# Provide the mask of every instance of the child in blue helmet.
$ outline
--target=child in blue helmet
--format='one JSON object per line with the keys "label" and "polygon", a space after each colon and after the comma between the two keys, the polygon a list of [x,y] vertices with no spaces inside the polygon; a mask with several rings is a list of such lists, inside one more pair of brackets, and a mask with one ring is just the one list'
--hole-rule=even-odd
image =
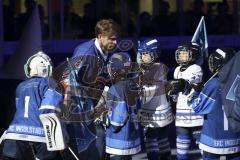
{"label": "child in blue helmet", "polygon": [[132,155],[136,154],[141,151],[141,147],[140,130],[139,122],[137,118],[138,107],[140,102],[136,85],[132,80],[127,78],[128,73],[131,68],[131,62],[130,58],[128,54],[124,52],[118,52],[120,53],[115,53],[110,57],[109,62],[107,66],[109,74],[113,84],[109,89],[107,93],[107,106],[109,110],[107,116],[108,121],[106,131],[106,153],[111,154],[110,159],[129,160],[131,159]]}
{"label": "child in blue helmet", "polygon": [[157,39],[147,39],[139,44],[138,48],[137,61],[140,65],[142,72],[141,78],[142,94],[142,104],[140,114],[140,118],[141,124],[146,128],[145,137],[145,146],[148,158],[151,160],[157,160],[170,159],[171,155],[170,144],[168,138],[168,126],[174,119],[171,106],[167,98],[166,91],[167,80],[167,76],[168,68],[163,64],[158,62],[159,57],[161,52],[159,43]]}

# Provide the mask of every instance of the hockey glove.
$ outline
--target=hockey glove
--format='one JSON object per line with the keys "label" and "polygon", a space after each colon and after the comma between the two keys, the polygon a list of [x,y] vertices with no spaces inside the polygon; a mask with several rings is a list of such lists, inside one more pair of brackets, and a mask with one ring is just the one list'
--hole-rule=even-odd
{"label": "hockey glove", "polygon": [[171,88],[170,89],[168,93],[168,95],[175,95],[179,93],[180,92],[184,92],[187,87],[188,85],[189,87],[189,83],[183,79],[174,79],[170,81]]}

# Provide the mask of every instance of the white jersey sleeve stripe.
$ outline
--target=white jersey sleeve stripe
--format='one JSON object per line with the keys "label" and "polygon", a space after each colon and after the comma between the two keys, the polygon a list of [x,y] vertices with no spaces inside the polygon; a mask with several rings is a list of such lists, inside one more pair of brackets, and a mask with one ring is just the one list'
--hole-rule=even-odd
{"label": "white jersey sleeve stripe", "polygon": [[46,109],[55,110],[59,112],[61,111],[61,109],[54,106],[48,105],[43,105],[38,109],[41,110]]}

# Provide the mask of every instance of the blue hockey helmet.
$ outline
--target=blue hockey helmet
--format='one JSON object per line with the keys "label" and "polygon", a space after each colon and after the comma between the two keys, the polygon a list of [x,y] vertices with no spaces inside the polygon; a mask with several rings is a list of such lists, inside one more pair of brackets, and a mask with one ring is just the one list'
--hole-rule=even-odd
{"label": "blue hockey helmet", "polygon": [[139,43],[137,57],[137,62],[140,64],[147,64],[147,65],[152,63],[156,61],[159,57],[161,52],[160,47],[159,41],[156,39],[148,39],[146,40],[145,40]]}
{"label": "blue hockey helmet", "polygon": [[107,65],[108,72],[111,78],[111,79],[116,80],[122,80],[128,77],[127,76],[127,75],[131,68],[131,59],[127,52],[118,52],[116,53],[114,53],[109,59],[109,61]]}

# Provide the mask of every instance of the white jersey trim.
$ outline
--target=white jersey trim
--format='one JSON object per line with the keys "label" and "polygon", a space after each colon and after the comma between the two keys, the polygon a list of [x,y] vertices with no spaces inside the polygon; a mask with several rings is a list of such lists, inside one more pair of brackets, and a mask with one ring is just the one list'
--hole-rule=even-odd
{"label": "white jersey trim", "polygon": [[191,127],[202,126],[203,124],[204,119],[181,119],[178,117],[176,117],[175,124],[175,126],[186,127]]}
{"label": "white jersey trim", "polygon": [[162,127],[166,126],[172,122],[174,121],[174,116],[171,110],[171,108],[170,106],[166,106],[168,107],[161,110],[152,110],[145,108],[143,108],[139,111],[140,115],[139,113],[141,124],[144,126],[153,128],[158,127]]}
{"label": "white jersey trim", "polygon": [[141,146],[139,145],[138,147],[129,149],[121,149],[111,148],[107,146],[106,147],[106,153],[118,155],[131,155],[136,154],[141,151]]}
{"label": "white jersey trim", "polygon": [[143,126],[153,128],[164,127],[168,125],[173,122],[174,118],[173,114],[171,114],[171,116],[170,114],[168,118],[170,119],[160,120],[157,119],[159,118],[153,118],[152,121],[148,120],[144,119],[146,120],[142,120],[145,118],[143,117],[141,117],[141,121],[142,121],[141,123]]}
{"label": "white jersey trim", "polygon": [[54,107],[56,106],[46,105],[42,105],[39,109],[39,110],[48,109],[55,110],[59,112],[61,112],[61,109],[59,108]]}
{"label": "white jersey trim", "polygon": [[7,133],[4,138],[5,139],[17,140],[28,141],[37,142],[41,142],[46,143],[46,139],[47,138],[38,136],[23,134],[11,133]]}
{"label": "white jersey trim", "polygon": [[221,154],[219,155],[226,154],[231,154],[236,153],[240,151],[240,146],[236,147],[224,148],[214,148],[201,143],[199,143],[199,148],[204,151],[216,154]]}
{"label": "white jersey trim", "polygon": [[115,126],[123,126],[125,124],[123,123],[117,123],[119,122],[110,121],[111,124]]}

